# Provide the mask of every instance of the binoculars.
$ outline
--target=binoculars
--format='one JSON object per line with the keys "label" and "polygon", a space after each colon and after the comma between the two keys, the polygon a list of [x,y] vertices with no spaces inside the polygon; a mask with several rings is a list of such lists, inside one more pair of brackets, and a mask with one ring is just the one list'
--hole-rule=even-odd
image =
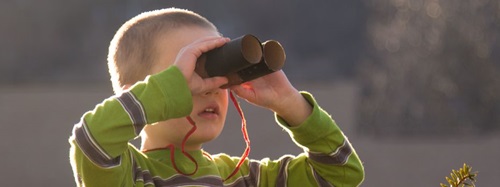
{"label": "binoculars", "polygon": [[286,57],[284,50],[280,43],[274,40],[269,40],[263,43],[255,36],[248,34],[232,40],[220,47],[209,51],[201,55],[196,65],[195,72],[204,78],[219,76],[224,76],[228,78],[228,83],[220,88],[227,88],[231,86],[236,85],[261,77],[279,70],[283,67]]}

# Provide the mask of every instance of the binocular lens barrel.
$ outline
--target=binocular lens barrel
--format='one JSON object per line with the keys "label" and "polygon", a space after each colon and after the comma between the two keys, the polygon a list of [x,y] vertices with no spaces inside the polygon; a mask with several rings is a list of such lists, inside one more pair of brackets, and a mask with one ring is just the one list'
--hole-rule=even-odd
{"label": "binocular lens barrel", "polygon": [[223,46],[210,51],[201,56],[197,64],[195,71],[203,78],[218,76],[227,76],[229,83],[221,87],[223,88],[227,88],[233,85],[237,85],[263,76],[279,70],[283,67],[286,59],[286,54],[281,44],[274,40],[269,40],[261,44],[259,40],[254,35],[245,35],[228,42]]}
{"label": "binocular lens barrel", "polygon": [[263,43],[264,59],[265,63],[266,63],[270,70],[277,71],[281,69],[284,65],[286,59],[286,55],[284,49],[281,44],[277,41],[273,40],[269,40]]}
{"label": "binocular lens barrel", "polygon": [[273,40],[269,40],[262,44],[263,46],[264,56],[261,62],[251,66],[239,71],[234,74],[231,74],[227,76],[229,79],[228,87],[232,85],[237,85],[269,74],[279,70],[283,67],[286,57],[284,50],[279,42]]}
{"label": "binocular lens barrel", "polygon": [[232,40],[221,47],[217,48],[205,53],[201,58],[205,58],[198,61],[197,67],[195,71],[201,76],[205,78],[208,77],[220,76],[224,76],[230,73],[235,72],[249,66],[253,64],[259,63],[262,59],[263,53],[262,47],[260,42],[255,36],[251,35],[245,35]]}

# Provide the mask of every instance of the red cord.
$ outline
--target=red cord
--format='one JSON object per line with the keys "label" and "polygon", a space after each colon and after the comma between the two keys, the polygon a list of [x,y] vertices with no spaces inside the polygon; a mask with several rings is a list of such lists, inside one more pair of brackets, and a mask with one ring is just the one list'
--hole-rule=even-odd
{"label": "red cord", "polygon": [[[186,117],[186,118],[192,126],[190,130],[185,136],[181,144],[181,150],[182,154],[190,159],[195,165],[195,170],[190,173],[185,173],[180,170],[176,165],[175,160],[175,154],[174,150],[175,148],[174,144],[169,144],[166,148],[170,149],[170,156],[171,162],[175,170],[180,174],[186,175],[190,176],[196,173],[198,169],[198,165],[196,161],[189,153],[185,151],[185,145],[189,137],[195,132],[197,128],[195,123],[190,116]],[[225,181],[234,176],[239,170],[241,166],[244,162],[248,156],[250,152],[250,142],[246,126],[246,120],[243,112],[240,106],[232,92],[230,92],[230,97],[242,120],[241,129],[246,145],[245,150],[235,168],[232,172],[224,181]],[[143,152],[151,151],[153,150],[146,150]]]}
{"label": "red cord", "polygon": [[225,181],[234,176],[239,170],[241,166],[248,156],[250,152],[250,142],[246,126],[246,120],[244,116],[244,114],[239,104],[234,96],[232,92],[230,92],[230,97],[241,118],[242,120],[241,129],[246,145],[246,146],[245,150],[235,168],[231,174],[225,179],[223,180]]}
{"label": "red cord", "polygon": [[167,146],[170,150],[170,154],[171,162],[174,168],[177,172],[181,174],[190,176],[196,173],[198,169],[198,165],[196,161],[189,153],[185,151],[185,145],[189,137],[195,132],[197,128],[195,124],[195,123],[190,116],[189,116],[185,118],[191,123],[192,127],[188,133],[185,136],[181,144],[181,151],[183,155],[187,157],[195,164],[195,168],[193,172],[189,173],[185,173],[179,170],[176,165],[175,160],[175,156],[174,152],[175,146],[172,144],[171,144]]}

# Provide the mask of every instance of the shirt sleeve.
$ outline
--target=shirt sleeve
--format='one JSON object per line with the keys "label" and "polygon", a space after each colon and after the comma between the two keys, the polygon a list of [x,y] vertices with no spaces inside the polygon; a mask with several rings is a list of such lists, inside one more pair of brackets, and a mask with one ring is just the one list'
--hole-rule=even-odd
{"label": "shirt sleeve", "polygon": [[[119,95],[113,96],[105,100],[99,104],[91,111],[84,114],[79,123],[74,126],[72,134],[70,138],[71,149],[70,154],[72,167],[78,184],[82,183],[99,181],[101,186],[105,184],[101,182],[109,182],[110,186],[122,186],[127,176],[131,175],[131,156],[128,150],[128,142],[138,136],[146,124],[151,124],[159,121],[186,116],[192,111],[192,102],[191,93],[188,87],[185,79],[177,67],[173,66],[158,74],[149,76],[143,81],[137,83],[130,90],[126,91]],[[101,178],[107,180],[97,180]]]}
{"label": "shirt sleeve", "polygon": [[264,160],[260,161],[259,171],[261,172],[259,182],[261,186],[329,186],[344,187],[359,186],[364,179],[364,168],[356,152],[346,137],[328,113],[319,107],[312,95],[306,92],[302,92],[303,97],[313,106],[313,112],[302,124],[297,127],[292,127],[288,126],[285,120],[276,115],[277,122],[286,129],[297,145],[303,148],[305,152],[297,157],[293,156],[284,156],[276,161]]}

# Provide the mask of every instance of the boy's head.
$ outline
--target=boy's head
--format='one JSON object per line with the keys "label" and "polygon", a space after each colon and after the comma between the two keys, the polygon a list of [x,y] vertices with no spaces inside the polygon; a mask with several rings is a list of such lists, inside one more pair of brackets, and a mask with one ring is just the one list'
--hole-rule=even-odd
{"label": "boy's head", "polygon": [[[108,57],[108,64],[114,91],[118,94],[126,88],[144,79],[147,75],[159,73],[173,64],[179,51],[187,45],[203,37],[220,35],[214,25],[206,19],[195,13],[185,10],[170,8],[143,13],[126,22],[117,32],[110,45]],[[198,148],[203,143],[213,139],[219,135],[222,130],[226,117],[228,101],[226,90],[219,89],[198,95],[193,95],[193,109],[190,116],[196,123],[197,129],[187,143],[187,149]],[[142,133],[143,143],[143,149],[163,147],[169,144],[179,145],[186,133],[190,130],[191,126],[185,117],[159,122],[153,125],[147,125]]]}
{"label": "boy's head", "polygon": [[161,43],[157,42],[162,38],[177,31],[181,28],[194,27],[210,30],[217,32],[217,28],[209,21],[205,18],[193,12],[186,10],[173,8],[169,8],[142,13],[131,19],[121,26],[110,43],[108,57],[108,65],[114,92],[119,94],[125,85],[131,85],[142,80],[148,75],[152,74],[151,69],[158,64],[158,56],[166,51],[159,48]]}

